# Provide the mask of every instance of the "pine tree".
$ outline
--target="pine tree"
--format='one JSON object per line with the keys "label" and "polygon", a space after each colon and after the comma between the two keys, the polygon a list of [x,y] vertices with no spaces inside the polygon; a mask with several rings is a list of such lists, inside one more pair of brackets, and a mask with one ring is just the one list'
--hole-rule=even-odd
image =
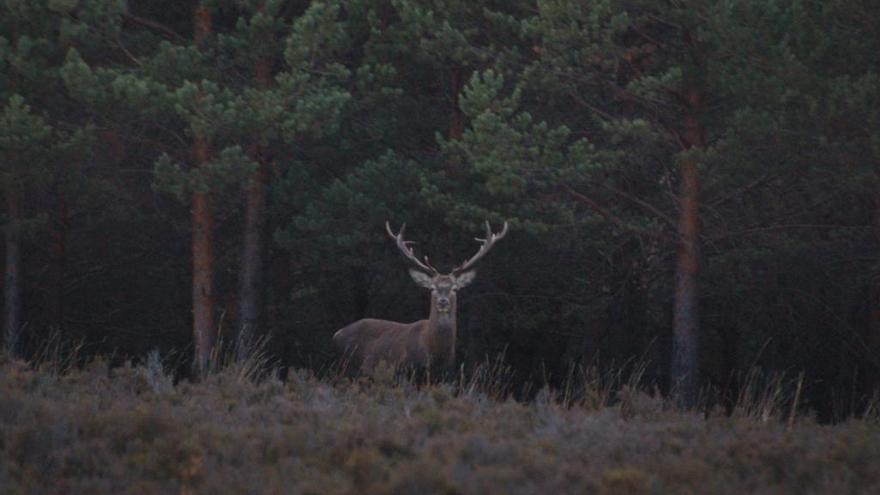
{"label": "pine tree", "polygon": [[22,282],[21,245],[21,225],[24,219],[23,206],[25,185],[35,180],[34,172],[40,173],[31,166],[35,163],[46,163],[47,156],[42,152],[50,141],[52,130],[43,118],[33,114],[31,108],[25,104],[21,96],[16,95],[9,98],[0,117],[0,158],[3,164],[3,172],[0,181],[6,201],[5,242],[4,311],[4,344],[14,353],[17,349],[22,324],[21,317],[21,286]]}
{"label": "pine tree", "polygon": [[[486,175],[487,184],[502,182],[514,186],[513,198],[543,197],[540,176],[548,187],[564,190],[570,200],[640,240],[643,252],[637,266],[651,270],[658,258],[650,252],[676,250],[670,284],[659,284],[654,290],[673,287],[670,387],[683,405],[694,405],[700,384],[700,341],[706,332],[701,328],[701,269],[706,255],[700,250],[707,238],[732,235],[730,223],[706,222],[702,204],[713,204],[713,214],[745,220],[734,205],[742,196],[777,185],[759,172],[773,157],[746,157],[749,146],[767,146],[767,136],[758,144],[759,131],[771,134],[791,126],[802,127],[806,115],[792,109],[793,101],[803,105],[811,83],[793,77],[805,61],[803,52],[793,52],[788,32],[802,33],[805,42],[811,28],[790,25],[798,15],[798,5],[741,3],[675,4],[564,1],[540,3],[536,14],[522,21],[522,39],[531,40],[533,59],[523,66],[511,89],[503,89],[503,83],[488,84],[494,76],[473,81],[462,95],[470,107],[470,123],[459,152]],[[776,142],[774,156],[784,158],[772,173],[784,175],[801,164],[792,158],[804,141]],[[542,143],[540,129],[555,129],[556,140]],[[779,223],[786,213],[781,209],[767,220]],[[769,49],[750,40],[772,39]],[[537,154],[530,146],[547,150]]]}
{"label": "pine tree", "polygon": [[[239,313],[237,333],[238,355],[243,359],[252,349],[254,340],[266,333],[259,327],[263,309],[263,255],[267,250],[265,232],[267,209],[267,191],[273,177],[284,173],[288,167],[294,166],[286,156],[306,142],[333,132],[338,126],[341,113],[350,99],[347,87],[350,71],[335,60],[349,45],[340,18],[340,4],[333,2],[318,2],[311,5],[299,16],[288,20],[281,16],[277,4],[257,4],[249,19],[238,21],[236,31],[223,38],[237,64],[251,63],[255,81],[253,87],[240,88],[239,105],[243,112],[250,112],[248,124],[240,132],[241,139],[250,142],[250,156],[255,165],[254,172],[244,183],[245,202],[242,247],[239,269]],[[279,74],[272,74],[272,67],[285,67]]]}
{"label": "pine tree", "polygon": [[[68,210],[66,191],[87,182],[76,171],[82,169],[84,157],[91,149],[94,130],[76,118],[76,112],[64,95],[59,74],[66,50],[77,45],[95,47],[84,26],[90,21],[113,19],[114,5],[97,0],[77,5],[49,2],[9,3],[0,7],[0,99],[3,103],[3,125],[0,152],[3,156],[2,183],[7,211],[5,283],[5,335],[9,348],[16,348],[21,340],[20,330],[27,322],[22,320],[22,285],[35,285],[38,277],[33,273],[26,279],[24,267],[29,260],[22,258],[24,238],[51,232],[49,253],[50,263],[47,298],[49,326],[61,331],[64,321],[63,308]],[[48,197],[49,207],[44,207],[35,199]]]}

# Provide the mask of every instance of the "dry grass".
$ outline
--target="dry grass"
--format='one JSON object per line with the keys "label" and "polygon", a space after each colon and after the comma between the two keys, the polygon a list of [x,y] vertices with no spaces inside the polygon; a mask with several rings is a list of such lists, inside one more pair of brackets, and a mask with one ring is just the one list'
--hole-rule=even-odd
{"label": "dry grass", "polygon": [[824,427],[805,417],[791,417],[791,403],[777,400],[779,391],[752,392],[753,399],[731,416],[705,416],[675,411],[657,397],[637,390],[637,378],[603,377],[578,370],[583,376],[561,392],[543,391],[529,404],[504,399],[504,368],[500,365],[449,384],[418,387],[389,373],[371,380],[319,380],[305,372],[293,373],[284,381],[252,364],[228,365],[200,384],[172,383],[156,354],[139,366],[112,368],[99,359],[83,367],[37,367],[0,355],[0,485],[2,493],[304,493],[428,494],[433,493],[628,493],[880,493],[880,426],[875,417]]}

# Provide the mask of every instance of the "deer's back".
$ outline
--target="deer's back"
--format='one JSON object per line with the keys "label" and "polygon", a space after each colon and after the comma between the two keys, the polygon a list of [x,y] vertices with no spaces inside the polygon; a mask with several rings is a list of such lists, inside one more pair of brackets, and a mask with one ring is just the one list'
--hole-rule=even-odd
{"label": "deer's back", "polygon": [[395,365],[406,364],[419,365],[424,358],[420,343],[422,328],[426,325],[427,319],[411,323],[401,323],[385,320],[367,318],[355,322],[341,329],[334,334],[333,339],[336,345],[345,353],[347,358],[351,360],[350,365],[364,369],[370,369],[383,359]]}

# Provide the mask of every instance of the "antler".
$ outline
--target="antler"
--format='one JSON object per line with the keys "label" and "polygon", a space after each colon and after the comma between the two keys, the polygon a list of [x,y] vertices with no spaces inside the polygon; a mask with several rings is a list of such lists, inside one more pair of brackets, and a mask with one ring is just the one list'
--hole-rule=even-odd
{"label": "antler", "polygon": [[394,234],[391,229],[388,221],[386,221],[386,230],[391,237],[395,240],[397,246],[405,256],[423,270],[436,276],[439,272],[430,264],[426,255],[424,263],[419,260],[415,255],[412,248],[407,245],[412,243],[412,241],[405,241],[403,237],[405,226],[405,222],[402,226],[398,234]]}
{"label": "antler", "polygon": [[497,241],[501,239],[506,235],[508,228],[508,224],[505,220],[501,232],[497,234],[493,233],[490,225],[488,221],[485,222],[486,230],[486,239],[474,238],[482,244],[477,253],[472,257],[461,265],[452,270],[452,273],[456,275],[468,269],[488,252]]}

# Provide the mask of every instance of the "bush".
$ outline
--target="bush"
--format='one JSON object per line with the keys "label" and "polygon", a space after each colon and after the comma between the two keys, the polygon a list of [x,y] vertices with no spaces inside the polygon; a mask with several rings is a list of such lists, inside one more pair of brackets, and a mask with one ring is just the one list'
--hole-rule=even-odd
{"label": "bush", "polygon": [[0,363],[0,484],[6,493],[59,492],[96,493],[374,493],[378,494],[435,493],[744,493],[768,490],[778,493],[880,493],[880,423],[870,418],[825,427],[802,415],[790,422],[789,407],[770,419],[760,413],[700,416],[671,409],[660,397],[622,379],[617,391],[584,386],[582,395],[543,390],[532,403],[510,400],[497,377],[485,381],[487,392],[474,380],[448,384],[419,384],[399,378],[347,380],[336,376],[326,381],[295,371],[282,383],[273,372],[224,368],[201,383],[172,383],[155,355],[139,367],[129,364],[112,370],[101,360],[64,371],[5,358]]}

